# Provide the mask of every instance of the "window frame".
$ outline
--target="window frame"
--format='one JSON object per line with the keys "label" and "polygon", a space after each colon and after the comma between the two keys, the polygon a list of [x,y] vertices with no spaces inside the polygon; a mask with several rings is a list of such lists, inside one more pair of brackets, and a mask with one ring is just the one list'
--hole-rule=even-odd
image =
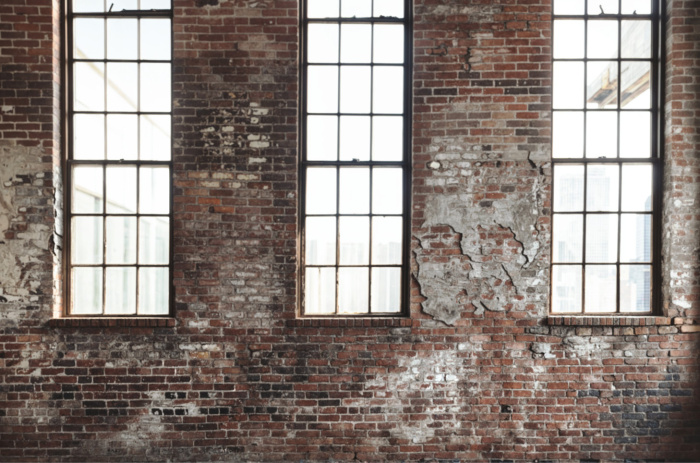
{"label": "window frame", "polygon": [[[298,224],[299,230],[297,294],[297,315],[303,318],[324,318],[328,319],[405,317],[409,316],[410,289],[411,194],[412,190],[412,82],[413,36],[412,3],[408,0],[402,0],[404,7],[403,18],[389,17],[335,18],[307,18],[308,0],[301,0],[300,5],[300,69],[299,92],[300,96],[299,119],[299,150],[298,175],[299,183]],[[401,161],[375,161],[371,159],[371,139],[370,143],[370,158],[366,161],[341,161],[339,152],[336,161],[307,160],[307,112],[308,56],[308,26],[313,23],[338,23],[340,32],[342,24],[360,23],[365,24],[400,24],[404,25],[403,61],[400,65],[403,69],[403,96],[402,129],[403,157]],[[369,197],[371,203],[372,193],[372,169],[383,166],[402,168],[402,194],[403,202],[401,216],[403,223],[402,232],[401,261],[400,268],[401,272],[399,294],[400,300],[398,312],[372,312],[371,302],[372,292],[371,280],[373,267],[387,267],[383,265],[373,265],[371,259],[372,240],[371,225],[369,239],[370,259],[368,265],[358,265],[357,267],[367,268],[369,275],[367,312],[359,313],[347,313],[339,312],[338,295],[338,270],[341,266],[339,260],[339,234],[338,219],[348,214],[341,214],[338,208],[339,198],[339,176],[341,167],[365,167],[370,170]],[[336,257],[334,265],[322,266],[335,268],[335,313],[306,313],[304,287],[305,289],[306,267],[305,259],[306,251],[306,171],[308,167],[332,167],[336,169],[336,207],[335,214],[327,214],[336,218]],[[358,63],[342,63],[338,55],[338,61],[327,65],[338,67],[339,71],[343,65],[354,65]],[[341,116],[346,114],[338,107],[335,113],[322,113],[338,117],[338,125]],[[375,114],[371,107],[368,113],[347,113],[347,115],[367,115],[371,119]],[[383,214],[373,214],[371,210],[366,214],[359,215],[369,217],[370,223],[373,217]],[[368,66],[382,65],[371,62],[360,64]],[[338,130],[338,148],[340,145],[340,130]],[[339,82],[337,92],[341,94],[341,87]],[[339,0],[340,9],[344,0]],[[338,41],[340,47],[340,35]]]}

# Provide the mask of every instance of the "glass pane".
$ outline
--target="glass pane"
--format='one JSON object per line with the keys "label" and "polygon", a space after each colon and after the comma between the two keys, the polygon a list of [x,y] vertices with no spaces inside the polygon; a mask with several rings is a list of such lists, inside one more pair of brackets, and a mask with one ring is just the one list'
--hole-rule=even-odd
{"label": "glass pane", "polygon": [[374,44],[373,57],[373,62],[378,63],[403,63],[404,59],[404,26],[399,24],[376,24],[374,27],[374,33],[373,40]]}
{"label": "glass pane", "polygon": [[307,18],[314,18],[339,17],[339,0],[308,0],[307,5]]}
{"label": "glass pane", "polygon": [[313,113],[334,113],[338,111],[338,67],[334,66],[308,66],[307,71],[308,82],[307,83],[307,111]]}
{"label": "glass pane", "polygon": [[141,111],[168,112],[171,110],[171,66],[167,63],[143,63],[141,66],[141,78],[140,83],[141,107]]}
{"label": "glass pane", "polygon": [[336,168],[308,168],[306,174],[306,214],[336,214]]}
{"label": "glass pane", "polygon": [[106,167],[106,188],[107,192],[106,209],[107,213],[112,213],[119,214],[136,212],[137,194],[136,187],[137,183],[136,172],[136,167],[132,166],[120,167]]}
{"label": "glass pane", "polygon": [[587,77],[587,96],[586,98],[587,108],[596,109],[612,109],[617,108],[618,78],[618,67],[617,62],[607,61],[599,62],[588,62]]}
{"label": "glass pane", "polygon": [[171,4],[170,0],[140,0],[140,7],[142,10],[159,9],[171,9]]}
{"label": "glass pane", "polygon": [[401,214],[403,210],[403,171],[399,168],[373,168],[372,193],[372,214]]}
{"label": "glass pane", "polygon": [[134,112],[138,110],[138,87],[137,83],[138,77],[138,65],[134,63],[107,63],[107,111],[123,111]]}
{"label": "glass pane", "polygon": [[400,217],[373,217],[372,222],[372,265],[402,265],[402,251],[403,219]]}
{"label": "glass pane", "polygon": [[619,187],[619,165],[589,165],[587,176],[587,211],[618,211]]}
{"label": "glass pane", "polygon": [[652,211],[652,175],[653,169],[651,164],[625,164],[622,168],[622,211]]}
{"label": "glass pane", "polygon": [[[133,60],[138,59],[138,20],[130,18],[111,18],[107,20],[107,59],[114,60]],[[110,3],[114,0],[109,0]]]}
{"label": "glass pane", "polygon": [[622,85],[621,93],[622,107],[629,109],[649,109],[651,105],[650,78],[650,72],[651,66],[649,62],[626,61],[622,63],[621,85]]}
{"label": "glass pane", "polygon": [[339,222],[340,248],[339,246],[340,258],[340,265],[369,265],[369,217],[340,217]]}
{"label": "glass pane", "polygon": [[107,116],[107,159],[117,160],[121,159],[126,160],[133,160],[138,159],[138,147],[137,143],[138,133],[138,119],[136,115],[128,115],[114,114]]}
{"label": "glass pane", "polygon": [[168,214],[170,209],[170,172],[169,168],[164,167],[148,168],[143,166],[140,170],[139,189],[139,199],[140,213],[161,214]]}
{"label": "glass pane", "polygon": [[74,104],[75,111],[103,111],[105,107],[104,104],[105,100],[104,67],[104,63],[84,62],[74,63],[74,93],[75,97]]}
{"label": "glass pane", "polygon": [[553,113],[553,152],[552,156],[555,158],[581,158],[583,154],[584,112],[560,112],[558,111]]}
{"label": "glass pane", "polygon": [[336,217],[307,217],[305,231],[305,265],[335,265],[336,261]]}
{"label": "glass pane", "polygon": [[341,17],[356,17],[360,18],[372,16],[372,0],[341,0]]}
{"label": "glass pane", "polygon": [[651,58],[652,54],[651,49],[652,32],[651,21],[647,20],[635,20],[629,21],[623,20],[621,23],[621,58]]}
{"label": "glass pane", "polygon": [[338,309],[339,313],[368,313],[369,295],[369,268],[340,268],[338,272]]}
{"label": "glass pane", "polygon": [[108,264],[136,264],[136,249],[137,223],[135,217],[106,217],[106,243],[105,250],[106,254],[105,261]]}
{"label": "glass pane", "polygon": [[372,29],[370,24],[343,24],[341,27],[341,43],[340,58],[342,63],[368,63],[371,61]]}
{"label": "glass pane", "polygon": [[617,112],[587,112],[587,119],[586,142],[586,158],[613,158],[617,157]]}
{"label": "glass pane", "polygon": [[141,217],[139,223],[139,264],[144,265],[166,265],[170,262],[169,253],[169,248],[170,222],[168,217]]}
{"label": "glass pane", "polygon": [[621,214],[620,262],[651,262],[652,219],[650,214]]}
{"label": "glass pane", "polygon": [[651,4],[650,0],[622,0],[622,5],[621,14],[651,14]]}
{"label": "glass pane", "polygon": [[102,217],[72,217],[71,244],[71,265],[92,264],[103,264],[103,221]]}
{"label": "glass pane", "polygon": [[143,18],[140,22],[140,59],[145,60],[170,60],[171,56],[171,26],[170,19],[160,19]]}
{"label": "glass pane", "polygon": [[166,161],[171,159],[171,120],[170,116],[164,115],[142,115],[140,118],[140,159],[145,160],[161,160]]}
{"label": "glass pane", "polygon": [[380,17],[382,16],[387,17],[404,18],[404,0],[374,0],[374,17]]}
{"label": "glass pane", "polygon": [[375,66],[373,76],[373,111],[376,113],[398,114],[403,112],[403,68],[394,66],[393,67]]}
{"label": "glass pane", "polygon": [[375,313],[380,312],[390,312],[394,313],[400,312],[401,296],[400,298],[401,280],[401,269],[397,268],[372,268],[372,279],[371,312]]}
{"label": "glass pane", "polygon": [[567,215],[553,214],[552,241],[552,259],[554,263],[578,263],[582,262],[583,252],[583,215]]}
{"label": "glass pane", "polygon": [[337,160],[338,142],[338,120],[336,116],[307,116],[307,160],[324,160],[333,161]]}
{"label": "glass pane", "polygon": [[[124,10],[133,10],[138,9],[138,0],[107,0],[107,10],[110,11],[110,7],[112,12],[118,12]],[[92,0],[95,1],[102,1],[100,0]]]}
{"label": "glass pane", "polygon": [[370,156],[370,116],[342,116],[340,120],[340,160],[369,160]]}
{"label": "glass pane", "polygon": [[72,0],[72,12],[104,12],[104,0]]}
{"label": "glass pane", "polygon": [[620,312],[647,312],[651,311],[651,266],[645,265],[637,265],[633,266],[627,265],[620,265]]}
{"label": "glass pane", "polygon": [[403,158],[403,118],[398,116],[375,116],[373,119],[372,136],[372,160],[379,161],[401,161]]}
{"label": "glass pane", "polygon": [[553,211],[558,212],[579,211],[583,211],[584,175],[584,167],[580,165],[554,165],[553,201]]}
{"label": "glass pane", "polygon": [[583,62],[553,62],[553,109],[582,109],[584,102],[584,66]]}
{"label": "glass pane", "polygon": [[340,111],[346,113],[370,113],[371,79],[371,68],[368,66],[341,66]]}
{"label": "glass pane", "polygon": [[[604,59],[617,58],[618,54],[618,23],[615,21],[601,20],[590,20],[588,23],[587,48],[587,58],[600,58]],[[604,1],[606,0],[596,0],[596,2]],[[617,0],[613,0],[617,5]]]}
{"label": "glass pane", "polygon": [[103,210],[103,178],[102,167],[74,167],[72,175],[72,211],[75,213],[101,213]]}
{"label": "glass pane", "polygon": [[340,168],[340,191],[339,212],[342,214],[364,214],[369,213],[369,168]]}
{"label": "glass pane", "polygon": [[169,312],[169,272],[168,268],[139,268],[139,282],[138,313],[141,315],[167,315]]}
{"label": "glass pane", "polygon": [[585,21],[581,20],[555,20],[553,23],[553,31],[552,50],[554,59],[571,58],[584,58],[585,46],[585,42],[584,38],[585,32]]}
{"label": "glass pane", "polygon": [[647,158],[651,156],[651,114],[647,111],[642,112],[625,112],[620,114],[620,156],[624,158]]}
{"label": "glass pane", "polygon": [[102,294],[103,284],[102,280],[103,272],[102,268],[91,268],[72,268],[71,293],[71,297],[72,303],[71,314],[77,315],[102,314]]}
{"label": "glass pane", "polygon": [[104,59],[105,51],[105,45],[104,41],[105,33],[104,29],[105,25],[104,19],[98,18],[76,18],[74,21],[74,29],[73,33],[75,45],[74,48],[74,59]]}
{"label": "glass pane", "polygon": [[313,63],[334,63],[338,62],[338,51],[339,29],[337,24],[317,24],[313,23],[308,25],[308,62]]}
{"label": "glass pane", "polygon": [[336,274],[334,268],[329,268],[307,267],[305,270],[304,293],[304,311],[306,315],[319,314],[330,314],[335,313],[335,302]]}
{"label": "glass pane", "polygon": [[614,214],[592,214],[587,216],[586,225],[586,262],[593,263],[617,262],[618,228],[618,216]]}
{"label": "glass pane", "polygon": [[105,306],[105,315],[110,314],[120,315],[129,314],[136,314],[136,268],[132,267],[114,267],[106,269],[106,281],[109,283],[106,285]]}
{"label": "glass pane", "polygon": [[618,14],[618,0],[588,0],[588,15],[609,14]]}
{"label": "glass pane", "polygon": [[585,10],[585,0],[553,0],[553,11],[555,15],[573,15],[584,14]]}
{"label": "glass pane", "polygon": [[588,265],[585,270],[586,287],[585,290],[585,313],[616,312],[616,298],[617,284],[616,267],[613,265],[592,266]]}
{"label": "glass pane", "polygon": [[582,266],[578,265],[569,266],[553,265],[552,270],[552,312],[557,313],[581,313],[582,291]]}
{"label": "glass pane", "polygon": [[74,117],[74,140],[73,159],[77,159],[82,160],[86,159],[95,160],[102,160],[105,156],[105,124],[103,115],[81,114],[76,114]]}

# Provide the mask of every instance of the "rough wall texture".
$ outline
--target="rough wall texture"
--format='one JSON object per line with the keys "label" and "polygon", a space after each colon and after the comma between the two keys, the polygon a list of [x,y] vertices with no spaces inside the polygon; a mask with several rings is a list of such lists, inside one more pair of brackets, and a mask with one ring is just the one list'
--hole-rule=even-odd
{"label": "rough wall texture", "polygon": [[0,461],[172,461],[485,460],[700,460],[700,357],[698,256],[700,221],[697,211],[699,130],[700,6],[696,1],[669,1],[664,248],[664,317],[637,320],[638,327],[602,319],[594,326],[548,325],[549,203],[550,2],[545,0],[415,1],[413,141],[413,286],[410,319],[298,321],[296,311],[297,199],[298,12],[297,1],[175,0],[174,222],[176,317],[175,327],[75,327],[50,325],[60,288],[60,225],[60,182],[54,181],[59,97],[56,79],[56,1],[4,0],[0,6],[0,366]]}

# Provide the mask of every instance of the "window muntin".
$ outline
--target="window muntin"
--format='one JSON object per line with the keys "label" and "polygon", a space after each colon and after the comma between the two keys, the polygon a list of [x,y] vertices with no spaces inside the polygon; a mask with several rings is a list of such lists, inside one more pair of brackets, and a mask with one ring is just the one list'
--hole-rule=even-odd
{"label": "window muntin", "polygon": [[73,0],[68,2],[67,27],[68,39],[67,54],[68,124],[66,173],[68,250],[67,261],[68,316],[161,316],[170,314],[171,274],[171,113],[171,79],[172,13],[170,0]]}
{"label": "window muntin", "polygon": [[551,309],[552,313],[595,314],[606,313],[629,314],[652,313],[653,287],[659,280],[659,248],[658,244],[660,156],[658,139],[659,51],[659,4],[651,0],[622,0],[590,1],[555,0],[553,22],[553,95],[552,148],[553,168]]}
{"label": "window muntin", "polygon": [[408,115],[410,80],[408,61],[408,3],[401,0],[307,0],[304,4],[303,122],[302,135],[303,144],[301,168],[302,200],[301,226],[303,243],[301,280],[302,314],[309,316],[397,315],[406,311],[409,216],[409,120]]}

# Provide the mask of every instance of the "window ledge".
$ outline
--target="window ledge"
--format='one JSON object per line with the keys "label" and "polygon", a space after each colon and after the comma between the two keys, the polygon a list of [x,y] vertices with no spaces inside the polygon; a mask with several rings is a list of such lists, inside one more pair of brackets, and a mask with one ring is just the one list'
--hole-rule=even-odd
{"label": "window ledge", "polygon": [[369,317],[357,318],[304,318],[289,320],[287,322],[287,327],[315,327],[344,328],[349,327],[364,328],[375,327],[408,327],[412,326],[412,320],[408,318],[373,318]]}
{"label": "window ledge", "polygon": [[156,317],[73,317],[71,318],[54,318],[49,321],[49,325],[53,327],[173,327],[177,325],[176,318]]}
{"label": "window ledge", "polygon": [[645,326],[661,326],[677,324],[671,317],[657,316],[618,316],[614,315],[592,316],[563,316],[551,315],[547,317],[547,324],[551,326]]}

